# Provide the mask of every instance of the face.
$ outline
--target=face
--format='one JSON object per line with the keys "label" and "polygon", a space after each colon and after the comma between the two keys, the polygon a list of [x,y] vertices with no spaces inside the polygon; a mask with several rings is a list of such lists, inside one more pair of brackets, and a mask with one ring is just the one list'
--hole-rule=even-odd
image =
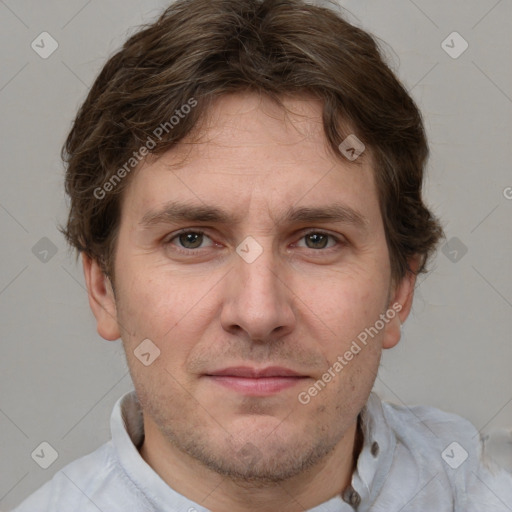
{"label": "face", "polygon": [[[353,163],[329,153],[321,122],[321,104],[307,97],[283,100],[288,111],[254,94],[222,96],[213,107],[197,141],[181,145],[137,170],[125,192],[115,259],[115,298],[94,263],[86,265],[86,275],[100,334],[107,339],[122,337],[136,391],[143,407],[146,431],[157,431],[170,446],[219,473],[249,480],[284,480],[314,465],[333,452],[352,427],[372,388],[382,349],[393,346],[399,340],[399,326],[408,312],[411,284],[407,278],[392,287],[388,252],[369,152]],[[398,302],[401,315],[387,315],[384,326],[346,360],[354,341]],[[142,341],[151,340],[145,347],[147,367],[135,356]],[[343,359],[342,369],[334,363]]]}

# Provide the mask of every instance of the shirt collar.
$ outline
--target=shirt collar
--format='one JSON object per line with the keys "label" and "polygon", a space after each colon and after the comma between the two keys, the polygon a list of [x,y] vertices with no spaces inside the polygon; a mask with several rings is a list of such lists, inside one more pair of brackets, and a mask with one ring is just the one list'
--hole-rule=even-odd
{"label": "shirt collar", "polygon": [[132,483],[146,499],[151,506],[150,510],[156,510],[160,512],[173,512],[177,510],[184,510],[195,509],[199,512],[209,512],[206,508],[200,506],[174,490],[149,466],[139,453],[138,449],[144,438],[143,418],[141,406],[134,390],[127,393],[118,400],[114,407],[110,421],[112,440],[120,465]]}
{"label": "shirt collar", "polygon": [[[387,423],[380,398],[372,392],[360,415],[360,423],[363,436],[363,443],[352,478],[352,485],[340,495],[310,510],[309,512],[339,510],[342,503],[344,511],[347,504],[354,510],[361,512],[367,511],[377,498],[386,480],[392,463],[396,445],[396,439]],[[161,511],[170,511],[176,508],[185,510],[192,506],[199,512],[208,512],[205,508],[189,500],[169,487],[143,459],[138,450],[144,438],[142,410],[134,390],[119,399],[114,407],[111,418],[111,428],[112,440],[119,462],[134,485]]]}
{"label": "shirt collar", "polygon": [[352,479],[352,488],[358,494],[359,499],[353,497],[354,502],[360,501],[361,507],[354,507],[361,512],[367,510],[374,502],[382,489],[390,470],[393,460],[396,444],[396,438],[386,420],[380,399],[375,393],[371,393],[367,402],[360,415],[364,441]]}

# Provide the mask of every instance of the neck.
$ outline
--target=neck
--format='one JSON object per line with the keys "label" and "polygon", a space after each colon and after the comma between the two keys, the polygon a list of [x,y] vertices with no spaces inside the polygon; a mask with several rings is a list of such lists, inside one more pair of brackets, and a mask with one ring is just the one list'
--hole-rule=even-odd
{"label": "neck", "polygon": [[299,512],[312,508],[342,493],[349,485],[362,444],[362,437],[357,421],[351,426],[332,452],[325,456],[319,463],[300,474],[285,481],[268,483],[241,481],[234,481],[209,469],[199,462],[169,443],[153,423],[144,419],[145,439],[140,449],[141,456],[172,489],[213,512],[273,512],[278,509],[282,512]]}

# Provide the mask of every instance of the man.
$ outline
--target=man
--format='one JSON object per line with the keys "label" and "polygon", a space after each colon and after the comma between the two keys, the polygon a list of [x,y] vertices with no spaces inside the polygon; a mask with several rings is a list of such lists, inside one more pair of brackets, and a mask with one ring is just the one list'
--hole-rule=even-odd
{"label": "man", "polygon": [[412,304],[416,276],[423,271],[443,231],[422,201],[421,188],[428,151],[421,116],[410,96],[382,60],[373,38],[328,10],[296,0],[181,0],[171,5],[155,23],[131,37],[103,68],[78,114],[63,153],[68,165],[65,185],[72,204],[64,235],[81,254],[90,303],[102,338],[123,341],[135,391],[119,399],[111,418],[112,441],[69,465],[19,507],[16,511],[213,511],[217,512],[276,511],[512,511],[512,475],[484,461],[477,430],[463,419],[424,406],[410,409],[383,403],[371,392],[382,350],[396,345]]}

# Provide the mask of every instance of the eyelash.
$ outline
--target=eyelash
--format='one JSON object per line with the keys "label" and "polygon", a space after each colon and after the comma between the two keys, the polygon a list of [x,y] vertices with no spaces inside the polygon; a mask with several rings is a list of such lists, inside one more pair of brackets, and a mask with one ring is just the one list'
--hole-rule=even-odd
{"label": "eyelash", "polygon": [[[184,229],[172,235],[172,237],[164,241],[164,245],[167,246],[172,245],[174,250],[179,253],[189,256],[196,255],[205,249],[198,248],[196,249],[184,249],[171,243],[181,235],[191,233],[196,234],[205,235],[209,238],[206,232],[200,229]],[[330,252],[346,244],[342,239],[330,233],[320,230],[313,229],[301,235],[300,240],[301,240],[307,236],[313,234],[323,235],[329,237],[335,241],[337,245],[323,249],[319,249],[305,248],[317,252]]]}

